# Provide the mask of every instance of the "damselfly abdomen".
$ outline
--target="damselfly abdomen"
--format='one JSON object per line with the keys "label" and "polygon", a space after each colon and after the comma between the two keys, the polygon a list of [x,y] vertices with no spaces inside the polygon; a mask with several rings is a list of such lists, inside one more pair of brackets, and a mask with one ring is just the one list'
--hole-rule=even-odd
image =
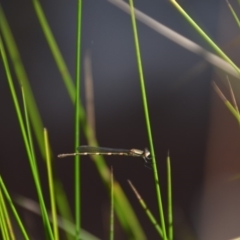
{"label": "damselfly abdomen", "polygon": [[100,147],[96,147],[84,145],[82,146],[80,146],[76,149],[79,151],[75,153],[59,154],[58,157],[60,158],[69,157],[67,156],[86,155],[113,155],[126,156],[139,157],[143,158],[146,166],[150,168],[151,168],[152,164],[149,151],[146,147],[144,150],[134,149],[120,149],[110,148]]}

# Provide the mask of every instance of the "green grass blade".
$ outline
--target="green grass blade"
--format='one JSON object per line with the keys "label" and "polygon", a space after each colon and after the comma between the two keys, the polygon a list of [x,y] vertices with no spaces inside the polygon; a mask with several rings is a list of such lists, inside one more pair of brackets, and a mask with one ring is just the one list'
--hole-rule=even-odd
{"label": "green grass blade", "polygon": [[12,224],[10,218],[9,219],[8,209],[5,202],[4,197],[3,198],[1,187],[0,189],[0,196],[1,200],[0,200],[2,203],[2,209],[4,217],[5,221],[6,219],[7,230],[9,233],[9,238],[13,240],[15,240],[16,239],[14,234]]}
{"label": "green grass blade", "polygon": [[7,199],[7,200],[15,218],[22,233],[25,240],[30,240],[30,239],[21,220],[13,203],[11,198],[3,181],[1,175],[0,177],[0,189],[2,189],[6,199]]}
{"label": "green grass blade", "polygon": [[232,7],[228,0],[226,0],[228,6],[237,24],[240,29],[240,22],[238,17],[236,13]]}
{"label": "green grass blade", "polygon": [[219,96],[226,106],[236,119],[238,122],[239,125],[240,123],[240,117],[238,112],[226,98],[219,88],[215,82],[212,83],[214,89]]}
{"label": "green grass blade", "polygon": [[0,51],[3,61],[4,66],[6,73],[9,86],[13,101],[14,105],[16,111],[22,134],[27,153],[31,168],[33,175],[36,188],[43,212],[44,219],[43,217],[44,223],[45,223],[49,234],[52,238],[53,239],[52,233],[49,221],[47,217],[46,210],[45,206],[41,189],[40,182],[38,176],[38,174],[36,174],[36,165],[34,165],[33,160],[34,162],[33,157],[31,151],[28,140],[27,135],[23,121],[22,115],[20,109],[16,94],[11,75],[5,51],[1,37],[0,38]]}
{"label": "green grass blade", "polygon": [[109,238],[110,240],[114,240],[114,184],[113,173],[113,169],[111,166],[111,173],[110,190],[110,198],[111,202],[110,207],[110,233]]}
{"label": "green grass blade", "polygon": [[1,202],[0,203],[0,234],[1,232],[0,236],[2,236],[2,239],[5,240],[6,239],[6,235],[4,226],[2,221],[3,221],[1,213],[2,213],[2,209]]}
{"label": "green grass blade", "polygon": [[159,235],[160,235],[162,239],[163,237],[163,232],[157,221],[149,209],[139,193],[130,180],[128,180],[128,182],[133,191],[137,198],[144,211],[145,211],[150,221],[153,225],[157,231]]}
{"label": "green grass blade", "polygon": [[[28,114],[26,100],[25,96],[25,92],[23,86],[21,86],[23,102],[25,116],[25,120],[27,129],[27,133],[29,145],[30,150],[31,154],[31,158],[29,159],[31,167],[32,172],[35,180],[36,184],[40,184],[40,177],[39,177],[36,160],[35,154],[32,137]],[[47,223],[48,219],[46,215],[46,213],[44,213],[44,208],[46,207],[42,205],[44,204],[40,204],[43,216],[44,216],[43,219],[44,226],[46,226],[46,228],[50,228],[50,225]],[[41,194],[41,198],[43,198],[41,189],[40,185],[36,189],[40,188],[39,191],[40,196]]]}
{"label": "green grass blade", "polygon": [[137,61],[141,87],[145,117],[148,135],[153,162],[153,165],[154,177],[156,185],[156,189],[158,204],[160,217],[160,221],[162,226],[163,234],[163,240],[167,239],[166,232],[164,216],[162,202],[160,187],[158,176],[157,168],[154,149],[151,130],[149,115],[148,108],[146,93],[143,73],[141,59],[139,43],[137,31],[136,21],[134,11],[133,0],[129,0],[129,3],[131,11],[132,26],[134,35],[134,40],[136,52]]}
{"label": "green grass blade", "polygon": [[3,219],[3,214],[2,203],[0,200],[0,227],[2,238],[3,240],[7,240],[7,231],[6,233],[7,229],[6,226],[6,222],[4,218]]}
{"label": "green grass blade", "polygon": [[23,120],[18,102],[12,79],[9,66],[7,60],[6,54],[4,48],[1,36],[0,37],[0,51],[3,62],[4,67],[6,72],[8,82],[10,90],[14,104],[17,115],[22,133],[23,135],[24,141],[27,151],[28,155],[31,156],[31,152],[29,146],[27,138],[27,136],[24,125]]}
{"label": "green grass blade", "polygon": [[0,201],[0,232],[3,240],[6,240],[6,225],[4,225],[3,219],[4,220],[2,216],[2,205]]}
{"label": "green grass blade", "polygon": [[172,190],[171,173],[171,169],[170,156],[168,151],[167,162],[167,172],[168,182],[167,180],[168,186],[168,238],[169,240],[173,240],[173,222],[172,205]]}
{"label": "green grass blade", "polygon": [[238,74],[240,74],[240,70],[232,61],[221,49],[217,46],[203,30],[197,25],[194,21],[181,7],[175,0],[170,0],[170,1],[174,6],[185,18],[195,29],[203,38],[213,49],[213,50],[227,62],[232,65],[232,67],[236,70]]}
{"label": "green grass blade", "polygon": [[[35,102],[29,82],[20,56],[14,39],[2,9],[0,5],[0,28],[3,34],[12,62],[19,82],[25,90],[26,96],[26,101],[29,111],[30,118],[37,140],[41,153],[44,159],[46,158],[45,155],[44,141],[42,132],[43,126],[41,118]],[[70,220],[72,219],[70,210],[69,205],[66,200],[64,205],[59,206],[59,210],[60,210],[63,216]],[[61,191],[61,183],[58,183],[59,188],[56,187],[56,192],[57,192],[56,196],[57,200],[62,198],[66,199],[65,193]],[[74,95],[74,88],[72,83],[72,92]],[[68,240],[72,239],[70,235],[68,235]],[[65,73],[64,69],[61,70]],[[66,213],[68,215],[63,215]],[[58,202],[62,200],[56,201]]]}
{"label": "green grass blade", "polygon": [[232,99],[232,101],[234,105],[234,107],[238,114],[238,119],[240,123],[240,117],[239,110],[235,96],[235,95],[232,88],[231,84],[229,80],[229,77],[227,76],[228,85],[229,85],[230,92]]}
{"label": "green grass blade", "polygon": [[58,226],[57,219],[56,207],[55,200],[54,187],[52,170],[52,166],[50,156],[49,142],[48,137],[48,133],[46,128],[44,128],[44,136],[45,144],[46,158],[47,168],[48,178],[50,197],[51,209],[53,228],[54,240],[59,240]]}
{"label": "green grass blade", "polygon": [[0,200],[2,204],[3,207],[2,208],[4,218],[6,222],[7,229],[9,233],[9,236],[11,240],[15,240],[15,236],[13,230],[10,218],[9,219],[8,209],[5,202],[4,198],[2,194],[1,187],[0,188],[0,199],[2,200]]}
{"label": "green grass blade", "polygon": [[26,101],[24,88],[25,87],[21,86],[21,89],[23,101],[24,110],[26,126],[27,130],[27,137],[29,142],[30,150],[32,156],[31,161],[32,159],[32,163],[34,167],[33,170],[34,168],[35,173],[37,176],[37,178],[39,178],[37,168],[35,158],[36,160],[35,153],[33,143],[31,131],[31,128],[30,127],[28,114]]}
{"label": "green grass blade", "polygon": [[11,239],[9,230],[8,225],[8,221],[7,217],[5,213],[7,212],[6,206],[3,198],[1,188],[0,190],[0,212],[1,226],[2,232],[4,239],[9,240]]}
{"label": "green grass blade", "polygon": [[[76,44],[76,77],[75,81],[76,85],[75,92],[75,146],[74,150],[75,149],[80,145],[80,125],[79,116],[80,110],[79,106],[80,92],[80,74],[81,60],[81,41],[82,9],[82,0],[78,0],[77,23],[77,27],[76,31],[77,35]],[[77,240],[79,233],[80,235],[81,224],[80,220],[81,212],[81,199],[80,194],[81,194],[80,190],[81,186],[80,179],[80,155],[76,155],[75,158],[75,208],[76,230],[76,238]]]}
{"label": "green grass blade", "polygon": [[23,66],[22,61],[13,36],[2,8],[0,4],[0,29],[2,33],[2,35],[4,39],[14,68],[19,84],[23,86],[25,90],[26,94],[26,101],[28,106],[31,122],[34,129],[34,132],[42,155],[44,159],[45,157],[44,144],[42,132],[43,126],[37,107],[27,76],[26,72]]}

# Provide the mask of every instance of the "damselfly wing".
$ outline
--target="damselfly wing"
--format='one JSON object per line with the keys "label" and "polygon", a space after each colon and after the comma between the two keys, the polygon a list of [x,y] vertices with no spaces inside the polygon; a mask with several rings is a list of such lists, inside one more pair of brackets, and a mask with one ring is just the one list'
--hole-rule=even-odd
{"label": "damselfly wing", "polygon": [[144,159],[145,165],[146,167],[151,168],[152,166],[152,162],[150,157],[150,153],[148,149],[146,147],[144,150],[134,149],[122,149],[114,148],[98,147],[83,145],[84,146],[80,146],[77,148],[78,152],[74,153],[59,154],[58,157],[61,158],[72,156],[81,155],[114,155],[125,156],[140,157]]}

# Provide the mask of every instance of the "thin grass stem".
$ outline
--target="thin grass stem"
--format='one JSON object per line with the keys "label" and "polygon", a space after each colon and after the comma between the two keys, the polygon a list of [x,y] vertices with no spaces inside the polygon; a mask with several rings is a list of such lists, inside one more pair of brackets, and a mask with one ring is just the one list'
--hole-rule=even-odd
{"label": "thin grass stem", "polygon": [[[32,138],[31,130],[29,122],[28,112],[25,95],[24,87],[22,86],[21,86],[24,110],[26,126],[27,130],[27,134],[29,146],[31,154],[31,158],[29,160],[32,167],[32,172],[35,177],[35,179],[38,181],[36,182],[40,182],[40,180],[38,172],[36,160],[34,148]],[[43,219],[44,226],[47,226],[46,217],[44,214],[44,210],[43,209],[44,207],[40,204],[43,215],[44,216]]]}
{"label": "thin grass stem", "polygon": [[1,188],[0,189],[0,212],[1,226],[2,232],[4,239],[9,240],[11,240],[10,234],[8,226],[8,220],[5,213],[6,213],[7,209],[6,211],[6,206],[3,198]]}
{"label": "thin grass stem", "polygon": [[110,207],[110,233],[109,238],[110,240],[114,240],[114,186],[113,173],[113,169],[111,166],[111,171],[110,192],[110,198],[111,202]]}
{"label": "thin grass stem", "polygon": [[226,0],[226,2],[235,20],[239,28],[240,28],[240,22],[238,17],[236,13],[231,5],[228,0]]}
{"label": "thin grass stem", "polygon": [[167,177],[168,193],[168,238],[169,240],[173,240],[173,221],[172,204],[172,187],[171,174],[171,170],[170,155],[168,151],[167,162]]}
{"label": "thin grass stem", "polygon": [[137,28],[134,10],[133,0],[129,0],[129,3],[131,11],[132,28],[133,28],[134,39],[138,68],[140,80],[143,103],[143,104],[145,116],[146,124],[148,135],[150,146],[153,162],[154,177],[156,186],[156,190],[158,203],[160,217],[160,221],[162,226],[163,234],[163,240],[167,239],[166,232],[164,216],[162,203],[162,199],[161,194],[157,168],[154,149],[151,130],[147,100],[145,87],[144,80],[142,65],[140,50],[138,37]]}
{"label": "thin grass stem", "polygon": [[238,124],[240,124],[240,120],[238,112],[226,98],[215,82],[212,82],[212,85],[214,89],[220,98],[224,103],[229,110],[231,112],[238,122]]}
{"label": "thin grass stem", "polygon": [[162,239],[163,237],[163,232],[157,221],[147,206],[145,202],[139,193],[130,180],[128,180],[128,182],[133,191],[137,198],[140,204],[146,213],[151,222],[157,231],[159,235],[160,235]]}
{"label": "thin grass stem", "polygon": [[1,187],[0,190],[0,196],[3,207],[3,209],[2,207],[4,217],[6,221],[7,227],[9,234],[11,240],[15,240],[15,236],[13,230],[13,229],[10,218],[9,219],[8,209],[5,202],[4,198],[2,194]]}
{"label": "thin grass stem", "polygon": [[1,232],[0,230],[2,237],[2,239],[5,240],[7,239],[6,232],[6,225],[4,225],[4,220],[2,214],[2,205],[0,201],[0,228]]}
{"label": "thin grass stem", "polygon": [[[77,35],[76,44],[76,78],[75,80],[76,84],[75,93],[75,150],[80,144],[80,130],[79,111],[80,87],[80,78],[81,56],[81,41],[82,9],[82,0],[78,0],[77,17],[77,27],[76,31]],[[80,196],[81,192],[80,189],[81,185],[80,180],[80,156],[76,154],[75,159],[75,207],[76,229],[76,238],[77,240],[79,233],[80,235],[81,223],[81,218],[80,220],[81,212],[81,204],[80,200],[81,200]]]}
{"label": "thin grass stem", "polygon": [[[27,134],[29,145],[30,150],[31,154],[30,163],[32,167],[32,170],[33,174],[39,183],[40,180],[37,167],[36,158],[33,143],[32,137],[31,130],[29,122],[28,112],[25,95],[24,87],[22,86],[21,86],[23,102],[25,118],[26,126],[27,130]],[[46,219],[44,216],[43,221],[44,225],[47,226]],[[43,206],[40,204],[43,215],[44,215],[44,213]]]}
{"label": "thin grass stem", "polygon": [[51,209],[53,228],[54,240],[59,240],[58,224],[57,220],[57,216],[55,200],[54,187],[52,170],[52,166],[50,156],[49,142],[48,137],[48,133],[46,128],[44,128],[44,137],[46,156],[47,169],[48,177],[49,190],[50,196]]}
{"label": "thin grass stem", "polygon": [[21,231],[25,240],[30,240],[30,239],[24,226],[21,220],[15,207],[9,194],[5,185],[1,176],[0,177],[0,189],[2,189],[6,199],[7,199],[9,205],[12,211],[14,216]]}
{"label": "thin grass stem", "polygon": [[[34,161],[32,161],[34,168],[36,176],[38,174],[37,169],[36,163],[35,158],[36,160],[35,154],[33,142],[32,138],[31,129],[30,127],[28,114],[26,101],[24,88],[25,87],[21,86],[22,98],[23,100],[24,112],[27,131],[27,135],[29,142],[30,149],[32,156],[32,160]],[[39,176],[38,177],[39,179]]]}

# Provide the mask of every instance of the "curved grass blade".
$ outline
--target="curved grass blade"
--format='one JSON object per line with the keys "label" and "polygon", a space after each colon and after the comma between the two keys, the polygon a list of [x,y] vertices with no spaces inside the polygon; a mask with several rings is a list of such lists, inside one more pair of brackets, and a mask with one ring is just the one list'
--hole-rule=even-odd
{"label": "curved grass blade", "polygon": [[165,224],[164,215],[163,211],[162,200],[159,181],[157,168],[155,156],[154,148],[153,144],[151,128],[149,114],[147,100],[145,87],[144,78],[143,74],[141,57],[139,43],[137,31],[136,21],[134,11],[133,0],[129,0],[129,2],[131,13],[132,26],[133,30],[135,47],[138,66],[139,76],[140,80],[143,103],[143,104],[145,116],[146,124],[148,135],[152,157],[154,176],[156,186],[156,190],[158,203],[159,212],[161,225],[162,225],[163,235],[163,240],[167,239]]}

